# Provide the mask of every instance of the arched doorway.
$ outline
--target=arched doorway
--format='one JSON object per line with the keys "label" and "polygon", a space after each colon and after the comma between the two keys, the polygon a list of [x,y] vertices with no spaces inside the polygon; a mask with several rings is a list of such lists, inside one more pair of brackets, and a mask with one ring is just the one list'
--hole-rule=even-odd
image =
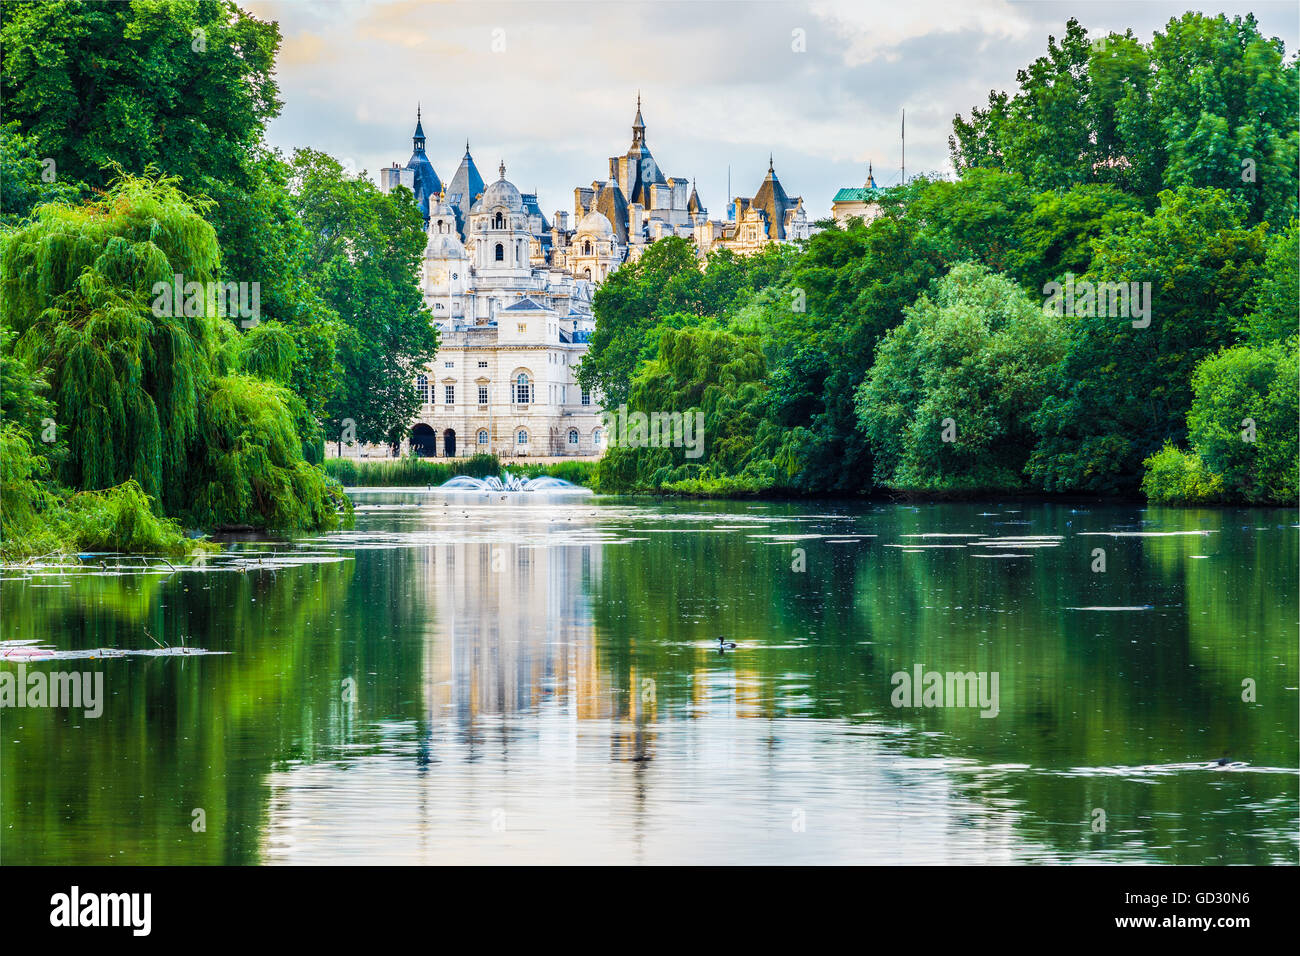
{"label": "arched doorway", "polygon": [[412,427],[410,437],[410,445],[412,453],[420,457],[432,457],[436,455],[436,432],[428,424],[418,423]]}
{"label": "arched doorway", "polygon": [[456,435],[453,429],[447,429],[444,433],[443,439],[444,449],[444,456],[453,458],[456,454]]}

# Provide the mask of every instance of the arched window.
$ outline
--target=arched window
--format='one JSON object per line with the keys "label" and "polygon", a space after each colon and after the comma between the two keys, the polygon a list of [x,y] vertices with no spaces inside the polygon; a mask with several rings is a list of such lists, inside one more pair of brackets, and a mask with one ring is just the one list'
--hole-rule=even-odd
{"label": "arched window", "polygon": [[577,446],[579,443],[579,434],[577,429],[570,429],[568,433],[568,444],[572,446]]}
{"label": "arched window", "polygon": [[602,430],[598,428],[593,431],[593,445],[596,447],[600,447],[602,440]]}
{"label": "arched window", "polygon": [[592,251],[591,243],[589,240],[584,242],[584,255],[590,255]]}
{"label": "arched window", "polygon": [[423,375],[418,375],[416,382],[416,388],[421,404],[429,404],[430,398],[429,384],[427,376]]}
{"label": "arched window", "polygon": [[591,269],[587,267],[584,271],[584,278],[589,281],[592,278]]}
{"label": "arched window", "polygon": [[513,403],[521,405],[530,403],[532,396],[532,388],[528,373],[520,372],[512,385],[513,397]]}
{"label": "arched window", "polygon": [[526,429],[518,429],[516,437],[516,443],[520,446],[526,446],[529,442],[529,436]]}
{"label": "arched window", "polygon": [[503,229],[505,226],[505,221],[503,213],[498,212],[495,217],[494,222],[494,228],[499,229]]}
{"label": "arched window", "polygon": [[495,261],[504,261],[504,247],[502,243],[497,243],[495,247]]}
{"label": "arched window", "polygon": [[482,429],[477,432],[477,444],[481,446],[486,446],[488,443],[488,433],[486,429]]}

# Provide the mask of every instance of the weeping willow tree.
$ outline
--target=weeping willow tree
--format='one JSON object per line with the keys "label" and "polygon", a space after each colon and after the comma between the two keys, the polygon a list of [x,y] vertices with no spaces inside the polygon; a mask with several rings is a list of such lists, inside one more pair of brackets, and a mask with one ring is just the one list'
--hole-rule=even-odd
{"label": "weeping willow tree", "polygon": [[38,210],[33,221],[0,237],[0,314],[17,335],[13,353],[48,382],[63,453],[55,466],[59,482],[73,490],[96,491],[136,482],[142,495],[159,503],[164,514],[209,527],[238,523],[287,531],[332,527],[346,504],[336,484],[304,459],[300,428],[310,424],[301,402],[272,380],[283,380],[292,362],[293,340],[274,330],[243,336],[223,313],[220,251],[213,228],[202,218],[209,206],[182,195],[171,178],[122,176],[95,201],[79,206],[49,205]]}

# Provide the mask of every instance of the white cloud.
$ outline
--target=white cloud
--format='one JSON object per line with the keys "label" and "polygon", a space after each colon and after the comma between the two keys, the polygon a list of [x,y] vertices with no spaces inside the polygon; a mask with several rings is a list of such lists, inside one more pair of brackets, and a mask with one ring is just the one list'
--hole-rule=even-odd
{"label": "white cloud", "polygon": [[[908,171],[948,170],[947,140],[953,115],[985,102],[990,89],[1014,87],[1016,70],[1045,51],[1048,34],[1060,36],[1072,14],[1091,30],[1133,29],[1144,37],[1186,8],[1186,3],[1022,2],[1015,0],[911,0],[907,2],[540,2],[248,2],[244,6],[261,18],[278,20],[284,40],[277,73],[285,108],[268,133],[273,146],[321,148],[371,170],[408,157],[417,100],[423,108],[430,155],[440,176],[452,175],[468,139],[484,176],[491,179],[500,158],[520,189],[539,189],[544,210],[572,209],[573,187],[608,177],[608,156],[627,150],[637,91],[642,91],[649,146],[668,174],[696,177],[705,203],[716,216],[725,206],[729,165],[732,195],[751,193],[762,179],[770,151],[787,191],[803,195],[813,217],[825,214],[836,188],[862,182],[868,160],[882,183],[898,179],[900,110],[907,109]],[[1264,1],[1253,4],[1264,32],[1281,35],[1290,51],[1296,48],[1294,7]],[[805,30],[805,53],[792,50],[792,29]],[[1219,3],[1213,11],[1246,12],[1245,4]]]}

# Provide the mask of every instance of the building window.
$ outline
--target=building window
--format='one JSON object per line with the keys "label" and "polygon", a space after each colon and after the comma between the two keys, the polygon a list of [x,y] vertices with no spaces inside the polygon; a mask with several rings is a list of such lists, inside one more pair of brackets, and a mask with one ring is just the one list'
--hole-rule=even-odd
{"label": "building window", "polygon": [[579,432],[575,429],[570,429],[568,433],[568,444],[572,446],[577,446],[579,442]]}
{"label": "building window", "polygon": [[581,405],[586,406],[590,406],[591,400],[590,392],[584,389],[581,393]]}
{"label": "building window", "polygon": [[486,429],[482,429],[477,432],[477,444],[481,446],[486,446],[488,443],[488,433]]}
{"label": "building window", "polygon": [[599,447],[602,442],[602,433],[600,428],[593,430],[593,446]]}
{"label": "building window", "polygon": [[526,334],[527,328],[526,323],[517,323],[517,332],[520,334]]}
{"label": "building window", "polygon": [[445,361],[444,366],[449,369],[455,367],[455,363],[453,359],[453,361]]}
{"label": "building window", "polygon": [[589,240],[584,243],[584,255],[591,255],[592,248]]}
{"label": "building window", "polygon": [[445,404],[450,405],[455,404],[455,386],[450,384],[444,386],[444,392]]}
{"label": "building window", "polygon": [[480,405],[487,405],[489,402],[489,394],[487,385],[480,385],[477,387],[478,403]]}
{"label": "building window", "polygon": [[504,245],[498,242],[495,247],[495,261],[504,261]]}
{"label": "building window", "polygon": [[517,445],[522,446],[526,446],[529,441],[528,431],[521,429],[517,431],[516,440]]}
{"label": "building window", "polygon": [[481,369],[486,369],[488,366],[488,362],[485,360],[479,360],[477,363],[477,367]]}
{"label": "building window", "polygon": [[514,404],[524,405],[529,404],[532,396],[532,388],[527,373],[520,373],[516,379],[512,386],[512,399]]}
{"label": "building window", "polygon": [[423,375],[418,375],[416,382],[416,390],[421,404],[429,404],[430,400],[430,391],[427,376]]}
{"label": "building window", "polygon": [[[502,213],[497,213],[494,220],[494,228],[501,229],[505,227],[505,221]],[[497,258],[501,260],[501,255],[498,254]],[[498,245],[498,250],[500,250],[500,245]]]}

